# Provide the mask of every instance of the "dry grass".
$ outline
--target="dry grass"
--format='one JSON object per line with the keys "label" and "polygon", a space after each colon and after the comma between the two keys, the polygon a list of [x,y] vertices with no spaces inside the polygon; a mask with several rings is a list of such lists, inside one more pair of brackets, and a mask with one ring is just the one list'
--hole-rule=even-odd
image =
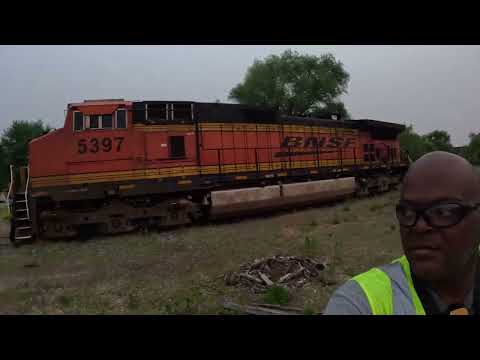
{"label": "dry grass", "polygon": [[373,266],[388,262],[402,253],[392,205],[398,197],[397,191],[374,198],[366,199],[352,199],[336,205],[279,213],[264,217],[246,219],[229,224],[219,223],[178,229],[171,231],[144,235],[136,234],[99,238],[84,242],[78,241],[34,244],[17,248],[0,246],[0,313],[59,314],[216,314],[229,313],[220,306],[225,299],[241,303],[262,300],[262,296],[224,285],[223,276],[225,272],[238,269],[241,264],[261,257],[279,254],[316,256],[331,263],[324,275],[332,286],[323,286],[321,282],[309,283],[302,289],[291,292],[290,305],[305,308],[305,313],[320,312],[334,289],[350,277]]}

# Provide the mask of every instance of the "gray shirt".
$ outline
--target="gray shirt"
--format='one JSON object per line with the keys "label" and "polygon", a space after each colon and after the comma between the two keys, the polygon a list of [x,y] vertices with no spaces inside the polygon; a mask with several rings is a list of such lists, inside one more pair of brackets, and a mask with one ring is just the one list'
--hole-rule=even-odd
{"label": "gray shirt", "polygon": [[[371,309],[367,298],[363,290],[357,282],[353,280],[350,280],[338,288],[331,297],[323,313],[325,315],[372,315]],[[448,304],[443,303],[438,296],[433,290],[428,289],[437,305],[442,312],[447,310]],[[473,289],[467,296],[465,303],[465,305],[468,309],[470,313],[472,313],[473,307]]]}

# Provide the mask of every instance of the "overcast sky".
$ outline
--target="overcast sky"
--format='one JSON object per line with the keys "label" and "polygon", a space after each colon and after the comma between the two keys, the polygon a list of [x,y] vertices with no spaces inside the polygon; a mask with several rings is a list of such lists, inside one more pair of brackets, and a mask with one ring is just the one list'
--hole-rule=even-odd
{"label": "overcast sky", "polygon": [[469,132],[480,132],[480,46],[0,46],[0,131],[4,130],[14,120],[31,120],[42,119],[54,127],[62,127],[66,103],[98,98],[124,98],[128,100],[159,100],[226,101],[231,88],[242,80],[248,67],[255,58],[260,59],[272,54],[279,54],[286,49],[290,48],[306,54],[319,55],[329,52],[342,62],[351,76],[348,93],[342,98],[354,118],[367,118],[413,125],[416,131],[423,134],[436,129],[443,129],[451,134],[453,144],[457,146],[467,144]]}

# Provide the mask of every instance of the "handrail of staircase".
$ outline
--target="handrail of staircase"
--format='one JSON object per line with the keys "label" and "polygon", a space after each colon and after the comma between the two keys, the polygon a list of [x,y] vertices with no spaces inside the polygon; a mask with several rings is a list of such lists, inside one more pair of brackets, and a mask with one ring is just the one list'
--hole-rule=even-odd
{"label": "handrail of staircase", "polygon": [[11,207],[10,196],[12,191],[13,185],[13,165],[10,165],[10,184],[9,189],[7,194],[7,198],[6,198],[8,206],[8,212],[10,216],[11,212],[10,205]]}
{"label": "handrail of staircase", "polygon": [[27,218],[30,219],[29,213],[28,200],[28,193],[29,175],[29,166],[26,167],[27,174],[27,178],[25,188],[25,194],[24,192],[25,198],[26,210],[27,214]]}

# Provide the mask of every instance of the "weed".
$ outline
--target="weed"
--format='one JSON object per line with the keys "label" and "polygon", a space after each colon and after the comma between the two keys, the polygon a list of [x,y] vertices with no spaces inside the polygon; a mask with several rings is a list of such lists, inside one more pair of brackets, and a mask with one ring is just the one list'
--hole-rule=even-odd
{"label": "weed", "polygon": [[162,313],[164,313],[168,315],[181,314],[190,314],[194,312],[193,306],[192,308],[193,303],[191,298],[187,297],[179,299],[177,299],[172,302],[167,304],[163,306]]}
{"label": "weed", "polygon": [[334,243],[333,248],[333,252],[330,265],[327,268],[327,272],[326,274],[328,279],[335,279],[335,278],[337,267],[342,261],[341,247],[341,243],[339,240],[335,240]]}
{"label": "weed", "polygon": [[303,315],[315,315],[315,311],[311,308],[309,307],[305,307],[303,313]]}
{"label": "weed", "polygon": [[267,290],[267,291],[264,295],[263,299],[265,302],[270,304],[285,305],[289,303],[291,299],[291,295],[287,289],[281,286],[274,286]]}
{"label": "weed", "polygon": [[318,242],[316,239],[309,236],[306,236],[304,241],[304,245],[306,252],[311,251],[317,248],[318,246]]}
{"label": "weed", "polygon": [[60,295],[59,297],[58,295],[57,301],[64,307],[70,307],[73,303],[73,298],[69,296],[65,295]]}
{"label": "weed", "polygon": [[343,211],[346,212],[350,211],[350,207],[348,205],[344,207],[343,206]]}

